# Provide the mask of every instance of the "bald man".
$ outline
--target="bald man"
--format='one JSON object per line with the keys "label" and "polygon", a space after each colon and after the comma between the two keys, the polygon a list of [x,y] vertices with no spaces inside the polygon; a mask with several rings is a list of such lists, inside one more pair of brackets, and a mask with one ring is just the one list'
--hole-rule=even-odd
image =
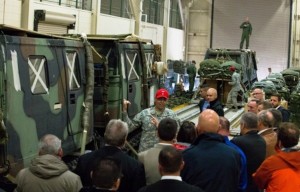
{"label": "bald man", "polygon": [[217,98],[217,90],[213,88],[209,88],[207,92],[207,100],[209,101],[209,105],[207,109],[211,109],[215,111],[219,116],[224,116],[224,111],[221,103]]}
{"label": "bald man", "polygon": [[185,165],[181,173],[183,181],[201,188],[205,191],[226,192],[238,191],[240,171],[240,166],[241,162],[239,154],[236,150],[230,147],[225,144],[223,136],[218,134],[219,126],[219,115],[214,111],[210,109],[207,109],[199,115],[197,127],[196,126],[198,136],[193,145],[184,151],[183,154]]}

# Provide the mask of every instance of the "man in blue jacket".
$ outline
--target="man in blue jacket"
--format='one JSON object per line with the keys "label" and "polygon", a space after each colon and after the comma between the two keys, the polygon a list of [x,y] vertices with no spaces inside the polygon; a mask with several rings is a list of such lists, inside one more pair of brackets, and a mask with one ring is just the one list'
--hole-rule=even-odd
{"label": "man in blue jacket", "polygon": [[224,117],[220,117],[220,128],[218,131],[219,134],[223,135],[226,146],[227,145],[237,150],[240,155],[241,161],[241,168],[239,186],[239,192],[244,192],[247,186],[247,161],[246,157],[244,153],[238,146],[234,144],[229,140],[230,128],[230,123],[228,119]]}
{"label": "man in blue jacket", "polygon": [[184,181],[190,184],[198,186],[207,192],[229,192],[238,191],[241,161],[239,153],[234,149],[225,144],[223,136],[217,133],[219,129],[219,116],[215,111],[208,109],[199,114],[197,129],[198,137],[191,147],[183,151],[183,155],[185,166],[182,171],[181,175]]}

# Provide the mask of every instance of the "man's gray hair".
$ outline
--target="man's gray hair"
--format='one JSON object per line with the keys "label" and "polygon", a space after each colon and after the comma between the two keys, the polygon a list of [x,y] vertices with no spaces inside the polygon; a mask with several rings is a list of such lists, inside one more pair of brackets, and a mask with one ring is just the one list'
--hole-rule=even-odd
{"label": "man's gray hair", "polygon": [[104,135],[104,139],[106,144],[114,146],[121,147],[123,146],[126,140],[128,133],[128,124],[118,119],[113,119],[111,120],[110,120],[106,128]]}
{"label": "man's gray hair", "polygon": [[263,110],[259,112],[257,116],[258,116],[258,121],[262,123],[264,127],[266,127],[270,128],[274,126],[274,120],[273,115],[270,111],[266,110]]}
{"label": "man's gray hair", "polygon": [[240,123],[243,123],[246,128],[249,129],[257,129],[258,125],[258,120],[257,115],[251,112],[247,112],[243,114],[240,120]]}
{"label": "man's gray hair", "polygon": [[40,155],[44,155],[48,154],[53,155],[58,155],[58,153],[61,148],[61,140],[57,137],[56,136],[51,134],[46,134],[48,135],[44,135],[40,140],[38,144],[39,154]]}

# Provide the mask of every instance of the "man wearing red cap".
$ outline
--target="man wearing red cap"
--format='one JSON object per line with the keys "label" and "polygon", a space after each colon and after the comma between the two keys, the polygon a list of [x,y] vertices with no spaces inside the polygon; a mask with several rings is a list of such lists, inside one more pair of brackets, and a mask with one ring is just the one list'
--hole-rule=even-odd
{"label": "man wearing red cap", "polygon": [[234,66],[230,66],[229,70],[234,73],[232,75],[232,81],[228,83],[233,86],[228,94],[227,99],[227,106],[230,106],[230,108],[233,104],[234,109],[237,110],[237,99],[238,93],[241,89],[242,91],[241,83],[240,85],[241,79],[240,74],[237,72],[235,67]]}
{"label": "man wearing red cap", "polygon": [[179,120],[176,114],[170,109],[166,108],[166,103],[169,97],[169,92],[165,89],[160,89],[156,92],[155,97],[154,106],[143,110],[139,113],[131,120],[128,116],[127,112],[129,101],[124,98],[123,105],[123,120],[128,123],[129,131],[130,132],[140,127],[141,127],[142,133],[140,142],[139,147],[139,152],[144,151],[154,146],[154,144],[158,143],[158,139],[156,131],[160,120],[161,120],[167,117],[171,118],[176,120],[179,128]]}

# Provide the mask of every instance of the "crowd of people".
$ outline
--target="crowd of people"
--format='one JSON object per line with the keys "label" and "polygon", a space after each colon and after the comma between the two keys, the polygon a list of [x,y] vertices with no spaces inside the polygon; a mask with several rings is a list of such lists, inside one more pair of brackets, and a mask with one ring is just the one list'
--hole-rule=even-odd
{"label": "crowd of people", "polygon": [[[223,107],[217,98],[217,90],[204,85],[200,90],[201,96],[205,98],[199,102],[200,111],[197,125],[188,121],[180,122],[176,114],[170,109],[166,108],[166,103],[169,97],[168,90],[160,89],[156,92],[154,106],[140,112],[132,120],[128,117],[127,110],[130,105],[128,100],[123,100],[123,120],[113,119],[109,121],[104,134],[105,145],[94,151],[80,156],[76,169],[72,173],[61,159],[63,153],[60,139],[54,135],[48,134],[40,139],[38,157],[34,158],[29,167],[21,170],[16,177],[17,188],[14,190],[20,192],[35,191],[57,191],[106,192],[110,191],[129,192],[163,192],[167,191],[178,192],[186,191],[195,192],[258,192],[264,190],[268,192],[291,191],[300,191],[300,154],[298,145],[299,137],[299,129],[295,124],[288,122],[289,114],[287,110],[280,107],[280,96],[275,94],[271,96],[270,102],[265,100],[263,89],[253,89],[252,95],[245,107],[246,112],[242,116],[240,120],[241,135],[230,140],[230,122],[224,115]],[[142,134],[137,159],[122,151],[129,132],[140,127]]]}

